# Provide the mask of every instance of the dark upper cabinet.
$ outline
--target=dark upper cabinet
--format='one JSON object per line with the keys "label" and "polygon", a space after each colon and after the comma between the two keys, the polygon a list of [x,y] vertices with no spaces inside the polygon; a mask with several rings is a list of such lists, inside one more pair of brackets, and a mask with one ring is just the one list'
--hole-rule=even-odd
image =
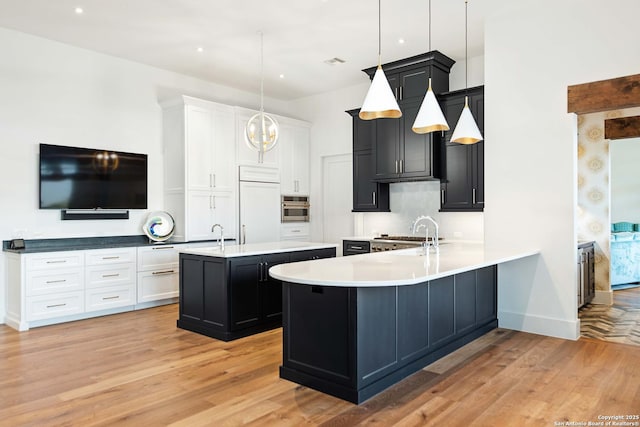
{"label": "dark upper cabinet", "polygon": [[[448,91],[449,83],[449,71],[454,61],[437,51],[433,51],[425,54],[382,65],[391,87],[395,94],[402,112],[402,117],[398,119],[377,119],[375,127],[376,137],[373,141],[374,145],[374,180],[378,182],[395,182],[436,179],[440,178],[440,142],[430,134],[417,134],[413,132],[412,127],[428,87],[428,79],[432,77],[432,88],[436,94]],[[375,67],[364,70],[371,78],[375,71]]]}
{"label": "dark upper cabinet", "polygon": [[450,128],[444,135],[437,135],[442,138],[441,147],[441,207],[440,211],[482,211],[484,207],[484,140],[472,145],[465,145],[451,142],[451,137],[464,106],[465,95],[469,96],[469,106],[481,132],[484,137],[484,87],[480,86],[464,90],[446,93],[438,97]]}
{"label": "dark upper cabinet", "polygon": [[375,158],[373,154],[373,148],[376,138],[376,120],[362,120],[358,117],[359,109],[346,112],[352,116],[353,130],[353,212],[389,212],[389,184],[374,182],[375,168]]}

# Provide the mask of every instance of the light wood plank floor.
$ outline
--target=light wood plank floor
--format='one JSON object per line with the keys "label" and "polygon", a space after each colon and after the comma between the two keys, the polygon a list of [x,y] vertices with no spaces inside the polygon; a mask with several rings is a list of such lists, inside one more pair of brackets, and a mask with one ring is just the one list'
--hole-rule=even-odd
{"label": "light wood plank floor", "polygon": [[42,426],[57,425],[84,426],[135,425],[213,426],[246,424],[260,426],[336,425],[461,426],[553,426],[566,421],[582,422],[597,421],[599,415],[640,415],[640,348],[634,346],[584,339],[575,342],[498,329],[473,342],[359,406],[351,404],[278,378],[278,367],[281,360],[281,329],[226,343],[175,328],[177,305],[157,308],[35,329],[21,333],[0,325],[0,426]]}

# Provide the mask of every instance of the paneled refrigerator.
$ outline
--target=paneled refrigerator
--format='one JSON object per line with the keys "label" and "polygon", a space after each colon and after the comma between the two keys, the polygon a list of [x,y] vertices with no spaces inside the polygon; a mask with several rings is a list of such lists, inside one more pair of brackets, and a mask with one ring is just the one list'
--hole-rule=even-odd
{"label": "paneled refrigerator", "polygon": [[280,240],[281,211],[280,192],[280,178],[278,169],[264,166],[250,166],[240,165],[239,196],[240,227],[239,234],[241,243],[253,243],[272,242]]}

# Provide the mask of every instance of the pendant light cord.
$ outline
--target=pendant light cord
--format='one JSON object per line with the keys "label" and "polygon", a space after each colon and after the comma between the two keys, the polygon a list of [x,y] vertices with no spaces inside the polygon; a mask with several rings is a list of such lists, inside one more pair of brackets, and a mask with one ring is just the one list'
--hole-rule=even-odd
{"label": "pendant light cord", "polygon": [[380,67],[381,63],[381,0],[378,0],[378,54],[379,62],[378,64]]}
{"label": "pendant light cord", "polygon": [[431,0],[429,0],[428,5],[428,11],[429,15],[428,22],[428,49],[430,53],[431,51]]}
{"label": "pendant light cord", "polygon": [[260,36],[261,52],[261,56],[260,60],[261,70],[260,68],[261,76],[260,95],[261,97],[260,111],[263,115],[264,111],[264,76],[264,64],[263,41],[263,32],[259,31]]}
{"label": "pendant light cord", "polygon": [[465,0],[465,87],[468,91],[468,19],[467,15],[468,15],[467,11],[468,5],[468,0]]}

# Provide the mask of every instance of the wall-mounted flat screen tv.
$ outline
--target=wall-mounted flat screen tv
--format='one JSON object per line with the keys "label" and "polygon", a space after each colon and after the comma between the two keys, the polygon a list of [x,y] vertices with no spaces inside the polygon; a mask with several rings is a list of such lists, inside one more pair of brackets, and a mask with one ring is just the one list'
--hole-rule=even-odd
{"label": "wall-mounted flat screen tv", "polygon": [[147,155],[100,149],[92,149],[40,144],[39,171],[39,208],[44,209],[147,209]]}

